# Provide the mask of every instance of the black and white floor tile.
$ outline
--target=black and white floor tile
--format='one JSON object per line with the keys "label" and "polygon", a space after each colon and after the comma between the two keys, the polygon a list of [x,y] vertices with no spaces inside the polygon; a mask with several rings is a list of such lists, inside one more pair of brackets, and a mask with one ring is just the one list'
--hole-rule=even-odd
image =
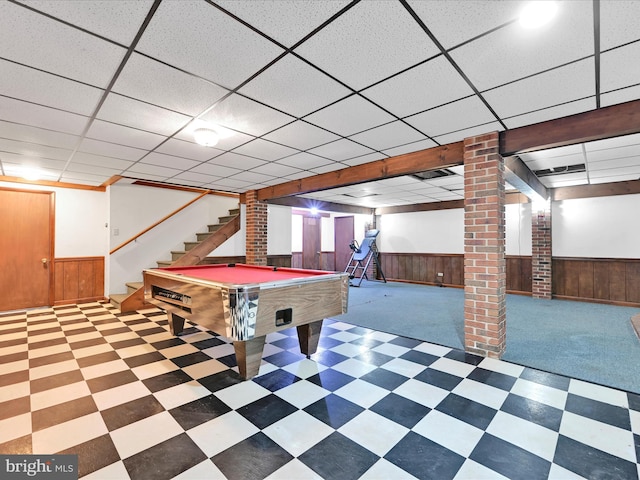
{"label": "black and white floor tile", "polygon": [[299,353],[295,328],[269,335],[259,376],[247,382],[239,378],[232,347],[225,338],[192,325],[178,339],[169,333],[166,315],[158,309],[123,314],[108,304],[94,303],[0,314],[0,454],[78,453],[80,476],[87,479],[337,479],[573,479],[582,478],[637,479],[640,471],[640,396],[496,360],[478,357],[456,350],[326,319],[318,353],[307,359]]}

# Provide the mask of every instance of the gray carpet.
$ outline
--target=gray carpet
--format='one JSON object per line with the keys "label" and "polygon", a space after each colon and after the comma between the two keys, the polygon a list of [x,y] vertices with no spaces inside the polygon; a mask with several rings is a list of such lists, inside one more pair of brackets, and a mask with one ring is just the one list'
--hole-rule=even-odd
{"label": "gray carpet", "polygon": [[[538,300],[527,296],[507,295],[507,348],[503,359],[515,363],[640,394],[640,343],[630,323],[631,317],[640,313],[638,308],[559,300]],[[394,282],[383,283],[363,281],[361,287],[351,287],[349,291],[349,312],[336,318],[345,322],[385,332],[397,334],[463,350],[463,289],[443,288]]]}

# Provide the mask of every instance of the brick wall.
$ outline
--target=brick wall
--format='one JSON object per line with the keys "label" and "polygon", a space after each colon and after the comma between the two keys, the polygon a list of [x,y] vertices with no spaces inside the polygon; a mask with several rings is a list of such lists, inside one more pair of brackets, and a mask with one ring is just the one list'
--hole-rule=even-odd
{"label": "brick wall", "polygon": [[246,263],[250,265],[267,265],[267,211],[268,205],[264,202],[257,200],[257,191],[249,191],[245,193],[246,209]]}
{"label": "brick wall", "polygon": [[545,202],[533,202],[532,223],[532,298],[552,299],[552,250],[551,227],[551,217],[550,200],[546,200]]}
{"label": "brick wall", "polygon": [[464,272],[465,298],[464,311],[465,351],[494,358],[500,358],[506,348],[506,272],[505,249],[505,205],[504,162],[499,153],[499,141],[498,132],[467,138],[464,142],[464,210]]}

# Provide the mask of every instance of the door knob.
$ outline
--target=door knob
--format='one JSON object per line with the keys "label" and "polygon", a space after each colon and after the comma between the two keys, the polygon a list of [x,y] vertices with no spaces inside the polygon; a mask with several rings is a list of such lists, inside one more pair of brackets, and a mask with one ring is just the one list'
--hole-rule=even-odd
{"label": "door knob", "polygon": [[43,264],[47,264],[48,261],[47,258],[42,258],[41,260]]}

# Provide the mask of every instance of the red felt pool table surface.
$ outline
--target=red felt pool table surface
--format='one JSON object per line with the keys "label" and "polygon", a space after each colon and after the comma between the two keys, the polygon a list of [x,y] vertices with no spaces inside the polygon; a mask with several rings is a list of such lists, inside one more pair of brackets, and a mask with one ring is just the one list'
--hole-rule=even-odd
{"label": "red felt pool table surface", "polygon": [[257,284],[284,280],[299,279],[335,273],[334,272],[300,269],[281,267],[270,267],[239,264],[215,264],[213,265],[204,265],[177,267],[169,267],[154,269],[169,273],[191,277],[223,284]]}

